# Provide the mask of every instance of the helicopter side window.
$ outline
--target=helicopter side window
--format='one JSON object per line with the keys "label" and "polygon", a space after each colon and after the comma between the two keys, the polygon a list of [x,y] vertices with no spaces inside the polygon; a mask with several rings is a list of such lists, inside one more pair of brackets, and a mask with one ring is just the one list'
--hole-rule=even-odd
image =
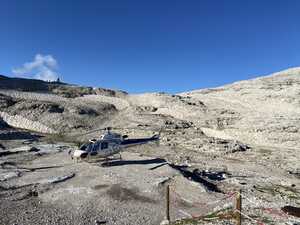
{"label": "helicopter side window", "polygon": [[81,145],[79,149],[84,151],[85,149],[86,151],[87,146],[88,145],[84,144],[82,146]]}
{"label": "helicopter side window", "polygon": [[108,148],[108,143],[106,142],[102,142],[101,145],[101,149],[105,149]]}
{"label": "helicopter side window", "polygon": [[97,153],[98,155],[97,150],[99,146],[99,143],[95,143],[91,146],[93,146],[91,151],[91,155],[97,155]]}
{"label": "helicopter side window", "polygon": [[99,144],[100,143],[95,143],[91,145],[93,146],[91,151],[94,152],[96,152],[98,148]]}

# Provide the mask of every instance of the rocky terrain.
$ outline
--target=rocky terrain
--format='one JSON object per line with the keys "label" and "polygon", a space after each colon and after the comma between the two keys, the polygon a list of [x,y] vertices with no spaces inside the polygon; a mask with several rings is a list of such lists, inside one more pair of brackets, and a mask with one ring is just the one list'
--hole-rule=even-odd
{"label": "rocky terrain", "polygon": [[[289,207],[299,207],[300,200],[300,68],[294,68],[263,77],[235,83],[217,88],[197,90],[175,94],[157,93],[133,94],[100,88],[83,87],[57,82],[48,83],[43,81],[0,76],[0,224],[159,224],[164,218],[166,184],[171,186],[171,221],[202,215],[201,219],[178,221],[175,224],[235,224],[232,219],[205,220],[206,215],[218,217],[218,213],[229,213],[233,210],[234,200],[230,194],[242,189],[243,199],[244,224],[299,224],[299,208],[293,214]],[[116,131],[134,137],[150,136],[162,129],[160,146],[148,145],[131,148],[129,152],[123,153],[123,160],[116,160],[109,166],[104,167],[101,161],[73,163],[67,151],[77,148],[75,143],[99,136],[100,132],[83,134],[87,131],[108,126],[118,128]]]}

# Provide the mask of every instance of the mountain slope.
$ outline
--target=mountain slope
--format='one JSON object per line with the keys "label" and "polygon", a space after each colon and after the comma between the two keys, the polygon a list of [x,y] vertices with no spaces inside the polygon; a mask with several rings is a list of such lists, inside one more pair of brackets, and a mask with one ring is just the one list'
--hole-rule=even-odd
{"label": "mountain slope", "polygon": [[274,145],[295,148],[300,147],[299,137],[300,139],[300,68],[292,68],[269,76],[236,83],[213,89],[198,90],[181,94],[202,101],[215,114],[213,120],[207,121],[208,134],[216,136],[223,134],[229,137],[249,143],[261,145]]}
{"label": "mountain slope", "polygon": [[[0,177],[2,181],[0,206],[4,225],[17,219],[16,214],[28,215],[27,224],[39,224],[62,218],[64,222],[71,224],[77,223],[94,224],[99,215],[108,218],[108,223],[119,224],[157,224],[165,217],[161,213],[165,194],[164,189],[167,184],[171,186],[172,212],[175,218],[182,218],[181,209],[187,214],[199,213],[199,204],[202,215],[208,214],[209,219],[215,210],[229,213],[232,200],[227,194],[242,189],[243,199],[243,212],[253,218],[274,224],[293,223],[297,218],[287,214],[283,217],[271,213],[263,209],[271,209],[282,214],[281,209],[293,206],[298,207],[300,203],[300,156],[299,152],[300,106],[300,68],[295,68],[265,77],[235,83],[217,88],[199,90],[173,95],[163,93],[127,94],[123,92],[107,91],[94,91],[99,89],[56,83],[45,83],[32,89],[29,83],[38,81],[25,81],[24,85],[13,82],[22,80],[5,78],[7,83],[0,83],[0,146],[1,160]],[[98,138],[100,133],[82,134],[86,131],[107,126],[139,129],[120,129],[115,131],[132,137],[149,136],[159,131],[162,126],[160,145],[152,144],[133,147],[122,153],[122,160],[116,157],[108,163],[96,158],[87,157],[88,163],[73,163],[68,152],[77,148],[65,135],[77,134],[79,139],[72,137],[73,142],[85,139]],[[73,178],[59,184],[44,186],[45,178],[62,177],[66,176],[66,172],[72,173]],[[44,133],[64,133],[44,138],[33,132],[24,131],[17,128],[23,128]],[[26,212],[38,212],[39,218],[32,222],[32,215]],[[210,224],[229,224],[218,220],[211,220]],[[253,222],[243,218],[246,224]]]}
{"label": "mountain slope", "polygon": [[[164,135],[174,144],[190,149],[199,149],[199,137],[202,143],[206,136],[210,137],[240,141],[252,145],[260,145],[296,148],[300,146],[300,68],[293,68],[272,75],[251,80],[238,82],[218,88],[197,90],[176,95],[172,95],[161,93],[149,93],[134,95],[129,95],[124,92],[108,90],[99,88],[95,89],[64,84],[25,79],[0,77],[0,116],[10,125],[46,133],[65,132],[78,132],[105,126],[130,127],[135,126],[152,127],[152,130],[164,126],[177,129],[184,128],[186,133],[182,136],[186,139],[184,143],[173,134]],[[137,135],[142,131],[127,131]],[[195,138],[195,130],[200,134]]]}

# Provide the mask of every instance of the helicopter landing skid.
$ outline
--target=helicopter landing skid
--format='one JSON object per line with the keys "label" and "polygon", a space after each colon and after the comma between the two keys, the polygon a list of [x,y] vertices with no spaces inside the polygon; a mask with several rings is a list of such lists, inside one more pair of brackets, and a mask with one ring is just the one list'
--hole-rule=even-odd
{"label": "helicopter landing skid", "polygon": [[102,167],[106,167],[109,166],[112,161],[117,160],[122,160],[122,156],[119,152],[119,156],[120,157],[116,158],[117,157],[109,158],[110,157],[104,158],[104,162],[102,163],[101,164]]}
{"label": "helicopter landing skid", "polygon": [[122,156],[119,152],[118,154],[120,156],[116,157],[112,156],[113,157],[100,157],[92,156],[88,155],[86,158],[82,159],[76,160],[76,162],[80,162],[95,163],[101,163],[101,166],[109,166],[110,162],[116,160],[122,160]]}

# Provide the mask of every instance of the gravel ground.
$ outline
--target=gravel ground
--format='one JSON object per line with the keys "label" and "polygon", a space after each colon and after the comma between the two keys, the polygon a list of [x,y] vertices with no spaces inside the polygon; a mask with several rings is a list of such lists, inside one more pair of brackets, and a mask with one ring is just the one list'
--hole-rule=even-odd
{"label": "gravel ground", "polygon": [[[222,160],[205,158],[198,162],[193,162],[187,167],[178,167],[173,164],[172,154],[174,149],[163,146],[159,147],[147,146],[132,149],[122,154],[123,160],[112,160],[108,166],[98,159],[76,163],[71,160],[67,152],[75,147],[65,143],[50,144],[39,142],[24,145],[16,142],[14,148],[12,143],[8,150],[18,153],[1,157],[1,163],[0,175],[7,175],[0,183],[0,224],[159,224],[165,218],[165,197],[166,185],[170,185],[171,211],[172,220],[189,217],[193,215],[205,215],[232,207],[234,203],[234,195],[228,196],[232,191],[241,189],[244,196],[243,205],[244,211],[254,219],[272,222],[276,224],[297,221],[296,217],[288,216],[278,213],[281,207],[288,205],[297,206],[300,202],[300,183],[295,174],[286,174],[279,169],[257,162],[255,158],[251,158],[251,153],[240,153]],[[223,193],[208,190],[206,184],[189,175],[186,171],[201,170],[205,164],[210,165],[211,171],[202,175],[218,187]],[[274,215],[262,212],[262,208],[271,208],[277,210]],[[231,224],[233,222],[216,220],[209,224]],[[76,174],[61,182],[53,183],[54,181],[71,174]],[[245,219],[245,224],[254,224],[251,220]],[[34,145],[39,151],[29,151]],[[223,172],[220,176],[216,174],[217,170]],[[199,224],[204,224],[200,220]]]}

